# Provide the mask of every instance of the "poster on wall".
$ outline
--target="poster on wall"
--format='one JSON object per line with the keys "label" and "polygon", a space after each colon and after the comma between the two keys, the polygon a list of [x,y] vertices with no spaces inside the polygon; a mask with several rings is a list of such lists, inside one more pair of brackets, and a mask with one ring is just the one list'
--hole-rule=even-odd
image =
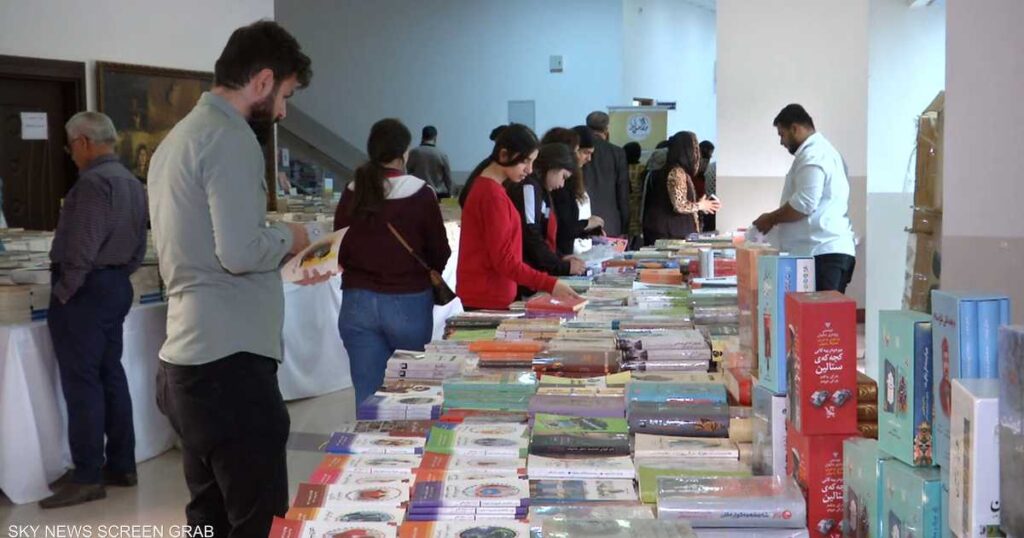
{"label": "poster on wall", "polygon": [[116,150],[123,164],[145,183],[149,161],[153,152],[174,125],[190,112],[203,92],[210,89],[213,79],[213,73],[105,62],[97,62],[98,110],[110,116],[119,134],[119,140]]}
{"label": "poster on wall", "polygon": [[642,107],[609,107],[610,127],[610,141],[614,144],[621,146],[631,142],[638,142],[645,152],[653,151],[658,143],[667,138],[667,121],[668,107],[646,106]]}

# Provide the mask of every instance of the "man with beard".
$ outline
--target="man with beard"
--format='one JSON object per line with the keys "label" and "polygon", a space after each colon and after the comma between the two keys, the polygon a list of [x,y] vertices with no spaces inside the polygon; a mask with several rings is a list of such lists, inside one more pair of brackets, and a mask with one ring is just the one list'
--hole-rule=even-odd
{"label": "man with beard", "polygon": [[761,215],[753,224],[764,234],[778,226],[777,244],[780,250],[801,256],[814,256],[815,262],[817,291],[834,290],[844,293],[852,277],[855,265],[855,244],[854,233],[848,213],[850,189],[846,164],[839,152],[816,130],[812,119],[801,105],[792,104],[785,107],[773,121],[782,144],[795,158],[787,175],[780,205],[777,210]]}
{"label": "man with beard", "polygon": [[285,446],[291,424],[275,374],[282,356],[283,292],[278,269],[285,255],[296,254],[310,243],[302,225],[266,224],[266,190],[263,155],[257,140],[286,114],[286,101],[296,89],[308,86],[312,75],[310,61],[294,38],[274,21],[261,21],[234,31],[216,63],[213,90],[202,95],[194,109],[172,129],[154,154],[149,171],[149,200],[154,239],[168,296],[167,338],[160,352],[157,403],[181,438],[184,475],[192,498],[186,509],[188,525],[212,527],[215,536],[267,536],[274,515],[284,515],[289,504]]}

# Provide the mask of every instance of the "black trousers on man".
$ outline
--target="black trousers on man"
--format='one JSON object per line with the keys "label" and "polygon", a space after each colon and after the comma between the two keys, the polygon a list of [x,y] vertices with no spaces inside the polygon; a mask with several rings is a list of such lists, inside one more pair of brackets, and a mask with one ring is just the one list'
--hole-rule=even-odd
{"label": "black trousers on man", "polygon": [[856,263],[856,257],[844,254],[827,254],[815,256],[816,284],[817,291],[823,291],[834,290],[844,294],[852,278]]}
{"label": "black trousers on man", "polygon": [[[135,445],[131,398],[121,359],[123,347],[123,322],[131,307],[134,294],[127,269],[119,268],[93,270],[88,274],[84,284],[65,305],[54,296],[50,300],[47,320],[59,368],[62,387],[67,406],[69,442],[74,466],[73,481],[82,484],[98,484],[102,481],[104,465],[111,472],[124,474],[136,472]],[[60,269],[55,267],[53,273],[54,283],[60,278]]]}
{"label": "black trousers on man", "polygon": [[191,499],[186,508],[187,523],[192,526],[212,526],[216,538],[268,536],[273,516],[284,516],[288,507],[286,447],[291,421],[281,395],[276,375],[278,363],[273,359],[249,353],[237,353],[210,363],[194,366],[175,365],[162,361],[157,378],[157,404],[181,439],[184,472]]}

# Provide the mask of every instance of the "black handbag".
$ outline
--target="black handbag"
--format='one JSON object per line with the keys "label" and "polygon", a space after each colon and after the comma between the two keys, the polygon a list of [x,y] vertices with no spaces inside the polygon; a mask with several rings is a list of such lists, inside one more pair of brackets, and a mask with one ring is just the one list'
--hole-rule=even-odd
{"label": "black handbag", "polygon": [[430,267],[411,247],[405,240],[403,236],[395,229],[391,223],[387,223],[388,228],[395,237],[410,254],[422,267],[428,271],[431,283],[434,304],[440,306],[446,305],[453,301],[456,297],[455,293],[446,283],[440,273]]}

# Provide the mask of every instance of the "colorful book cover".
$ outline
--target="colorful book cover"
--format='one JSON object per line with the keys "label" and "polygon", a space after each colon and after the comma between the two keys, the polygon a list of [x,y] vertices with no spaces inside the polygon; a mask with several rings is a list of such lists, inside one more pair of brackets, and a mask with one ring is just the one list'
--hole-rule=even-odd
{"label": "colorful book cover", "polygon": [[329,507],[339,505],[362,505],[374,507],[397,507],[409,500],[409,489],[407,483],[358,485],[358,484],[344,485],[304,484],[299,484],[296,496],[292,506],[298,508],[312,508]]}
{"label": "colorful book cover", "polygon": [[344,228],[324,236],[314,242],[288,261],[280,270],[282,279],[287,282],[299,282],[303,280],[317,277],[321,275],[329,275],[338,274],[342,272],[338,259],[341,244],[348,228]]}
{"label": "colorful book cover", "polygon": [[947,524],[942,517],[942,488],[938,469],[930,468],[912,467],[894,459],[882,462],[882,498],[881,517],[884,524],[884,535],[894,537],[941,538],[943,529]]}
{"label": "colorful book cover", "polygon": [[512,521],[477,520],[470,521],[407,522],[400,527],[398,533],[398,538],[530,538],[530,529],[528,524]]}
{"label": "colorful book cover", "polygon": [[269,538],[293,538],[297,537],[310,538],[330,538],[349,537],[372,538],[396,538],[398,526],[388,523],[313,521],[290,520],[275,517],[272,523]]}
{"label": "colorful book cover", "polygon": [[724,385],[695,384],[663,382],[644,382],[632,381],[627,386],[627,400],[631,402],[637,401],[642,402],[676,403],[687,404],[728,405],[728,397]]}
{"label": "colorful book cover", "polygon": [[[949,487],[949,524],[956,535],[962,537],[985,536],[999,536],[1001,500],[1000,495],[1000,455],[998,426],[1000,389],[998,379],[961,379],[953,381],[951,428],[951,447]],[[1020,463],[1013,462],[1014,467]]]}
{"label": "colorful book cover", "polygon": [[425,443],[425,439],[416,437],[394,437],[387,434],[371,433],[353,433],[337,432],[332,434],[325,451],[329,453],[340,454],[421,454]]}
{"label": "colorful book cover", "polygon": [[635,435],[635,457],[699,458],[719,458],[733,460],[739,460],[739,452],[736,444],[727,439],[711,438],[692,438],[642,434]]}
{"label": "colorful book cover", "polygon": [[627,456],[602,457],[596,456],[562,457],[556,458],[531,454],[528,459],[528,474],[531,479],[558,479],[615,478],[634,479],[636,475],[632,457]]}
{"label": "colorful book cover", "polygon": [[979,377],[980,371],[979,358],[980,342],[980,329],[978,325],[978,301],[997,301],[1000,305],[1000,319],[1007,317],[1004,323],[1008,323],[1009,298],[1003,296],[961,293],[933,290],[932,296],[933,338],[933,389],[934,395],[933,446],[934,462],[941,467],[949,468],[949,451],[952,379]]}
{"label": "colorful book cover", "polygon": [[1024,430],[1020,427],[1024,422],[1024,343],[1024,326],[1002,326],[999,333],[999,379],[1000,387],[999,410],[999,428],[1000,478],[999,487],[1001,502],[1001,526],[1010,536],[1024,536],[1024,465],[1019,464],[1020,454],[1024,453]]}
{"label": "colorful book cover", "polygon": [[883,522],[881,518],[882,484],[882,462],[889,458],[879,450],[878,442],[872,439],[862,439],[854,438],[845,440],[843,447],[844,469],[844,514],[843,518],[844,528],[844,536],[852,538],[889,538],[883,532]]}
{"label": "colorful book cover", "polygon": [[978,301],[978,321],[979,325],[978,340],[979,377],[993,379],[998,378],[998,327],[1009,323],[1008,313],[1009,305],[1008,301],[1000,300]]}
{"label": "colorful book cover", "polygon": [[527,311],[535,311],[565,313],[573,313],[578,312],[586,306],[588,300],[580,298],[578,299],[564,300],[556,299],[552,296],[548,294],[539,294],[526,302],[526,307]]}
{"label": "colorful book cover", "polygon": [[638,500],[637,492],[632,480],[603,480],[591,479],[589,480],[534,480],[530,482],[530,493],[531,505],[542,504],[555,504],[591,502],[634,502]]}
{"label": "colorful book cover", "polygon": [[680,477],[697,478],[728,477],[740,478],[753,476],[752,470],[750,466],[741,462],[727,459],[717,459],[695,458],[684,459],[646,458],[641,457],[635,460],[641,501],[645,503],[657,503],[658,480],[663,477]]}
{"label": "colorful book cover", "polygon": [[375,522],[396,524],[401,524],[405,517],[406,512],[404,508],[368,508],[356,505],[352,506],[337,505],[330,508],[290,508],[284,519],[306,521],[351,522]]}
{"label": "colorful book cover", "polygon": [[779,396],[787,393],[786,361],[788,356],[786,333],[787,329],[785,295],[791,292],[811,292],[815,290],[815,268],[813,258],[807,257],[779,256],[761,256],[758,261],[759,298],[757,302],[757,336],[758,380],[760,384]]}
{"label": "colorful book cover", "polygon": [[456,454],[465,456],[518,457],[525,457],[529,441],[527,435],[528,427],[522,424],[497,423],[493,424],[439,424],[433,428],[426,446],[426,451],[442,454]]}
{"label": "colorful book cover", "polygon": [[483,506],[527,506],[529,502],[529,482],[524,479],[506,479],[496,478],[491,480],[457,480],[435,481],[418,481],[414,486],[409,504],[410,507]]}
{"label": "colorful book cover", "polygon": [[521,476],[526,474],[526,459],[516,457],[512,458],[477,456],[447,455],[427,451],[424,455],[419,470],[425,470],[451,472],[464,472],[468,471],[489,472],[493,475],[506,474]]}
{"label": "colorful book cover", "polygon": [[910,465],[930,467],[933,463],[932,444],[933,393],[931,384],[933,380],[932,335],[931,316],[913,311],[881,311],[879,315],[880,331],[879,345],[880,377],[883,389],[877,410],[879,427],[879,447],[885,452]]}
{"label": "colorful book cover", "polygon": [[648,402],[631,402],[627,410],[627,419],[631,433],[641,433],[690,437],[713,437],[724,438],[730,436],[731,414],[729,406],[723,405],[677,405]]}
{"label": "colorful book cover", "polygon": [[807,526],[814,536],[832,538],[838,538],[842,535],[843,501],[844,482],[843,477],[843,442],[853,436],[848,434],[836,435],[804,435],[795,430],[791,422],[787,431],[788,454],[787,461],[787,471],[796,480],[807,500]]}
{"label": "colorful book cover", "polygon": [[786,297],[787,353],[792,356],[787,360],[789,401],[789,420],[796,430],[806,435],[831,435],[855,433],[857,428],[856,392],[857,388],[856,323],[856,302],[837,292],[790,293]]}
{"label": "colorful book cover", "polygon": [[628,456],[630,452],[630,439],[628,433],[583,432],[572,434],[534,434],[530,443],[529,453],[544,456],[589,455],[612,456]]}

